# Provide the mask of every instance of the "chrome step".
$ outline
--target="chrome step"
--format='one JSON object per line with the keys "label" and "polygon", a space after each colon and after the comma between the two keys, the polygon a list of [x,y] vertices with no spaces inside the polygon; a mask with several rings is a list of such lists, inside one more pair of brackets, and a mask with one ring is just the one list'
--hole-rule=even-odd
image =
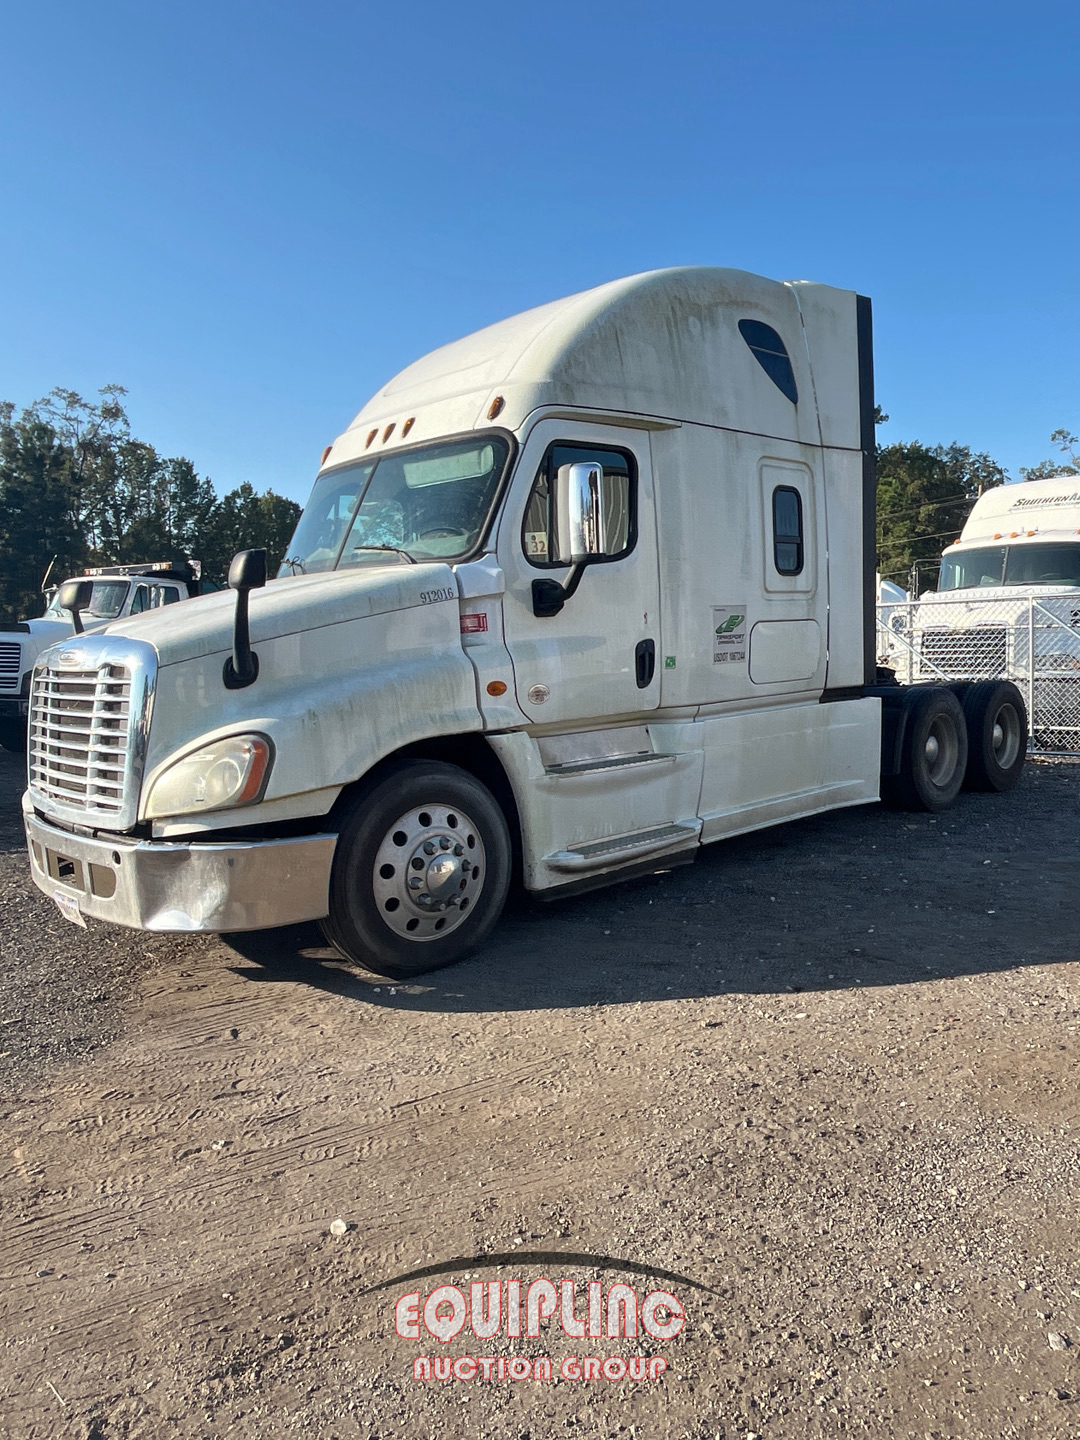
{"label": "chrome step", "polygon": [[678,756],[674,754],[646,752],[625,755],[618,755],[569,761],[545,767],[545,775],[555,777],[596,773],[675,762]]}
{"label": "chrome step", "polygon": [[677,846],[688,847],[697,843],[700,835],[701,820],[670,823],[632,834],[583,844],[572,850],[562,850],[545,857],[545,863],[556,871],[577,872],[594,870],[671,850]]}

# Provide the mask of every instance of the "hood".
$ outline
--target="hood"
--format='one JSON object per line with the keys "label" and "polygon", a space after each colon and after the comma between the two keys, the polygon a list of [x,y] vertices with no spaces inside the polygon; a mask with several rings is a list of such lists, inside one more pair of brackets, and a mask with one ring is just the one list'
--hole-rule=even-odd
{"label": "hood", "polygon": [[1040,599],[1061,595],[1068,596],[1080,594],[1080,588],[1053,584],[1029,584],[1006,586],[969,586],[947,591],[929,591],[918,597],[921,605],[945,605],[958,602],[976,603],[985,605],[993,602],[1026,600],[1031,598]]}
{"label": "hood", "polygon": [[[277,638],[367,617],[426,605],[458,596],[455,572],[445,563],[408,564],[404,562],[314,575],[287,577],[269,581],[263,589],[249,592],[249,623],[253,648]],[[109,624],[103,634],[129,636],[155,646],[162,665],[175,664],[231,650],[237,597],[232,591],[222,591]]]}
{"label": "hood", "polygon": [[68,637],[74,633],[74,628],[71,622],[67,620],[38,617],[21,623],[25,628],[22,633],[26,634],[26,628],[41,644],[50,644]]}

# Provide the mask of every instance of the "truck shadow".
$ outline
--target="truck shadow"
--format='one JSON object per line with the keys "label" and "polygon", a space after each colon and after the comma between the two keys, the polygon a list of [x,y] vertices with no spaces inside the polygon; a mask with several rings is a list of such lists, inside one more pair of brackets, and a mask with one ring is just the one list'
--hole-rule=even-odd
{"label": "truck shadow", "polygon": [[481,954],[457,965],[404,983],[380,979],[338,957],[314,925],[226,937],[227,944],[248,963],[236,972],[255,983],[305,983],[363,1003],[419,1011],[470,1012],[556,1009],[741,993],[782,993],[903,984],[1077,959],[1080,954],[1080,896],[1075,882],[1076,768],[1029,766],[1022,788],[1008,797],[964,795],[954,810],[940,817],[884,812],[878,806],[820,816],[707,847],[692,866],[554,904],[516,898]]}

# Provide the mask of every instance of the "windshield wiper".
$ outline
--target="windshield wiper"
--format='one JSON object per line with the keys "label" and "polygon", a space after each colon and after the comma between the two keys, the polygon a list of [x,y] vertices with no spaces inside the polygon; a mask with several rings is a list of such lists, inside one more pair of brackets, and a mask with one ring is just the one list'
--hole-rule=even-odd
{"label": "windshield wiper", "polygon": [[366,551],[394,553],[402,556],[414,565],[418,563],[415,558],[407,551],[398,547],[387,545],[359,545],[352,547],[353,553],[360,551]]}

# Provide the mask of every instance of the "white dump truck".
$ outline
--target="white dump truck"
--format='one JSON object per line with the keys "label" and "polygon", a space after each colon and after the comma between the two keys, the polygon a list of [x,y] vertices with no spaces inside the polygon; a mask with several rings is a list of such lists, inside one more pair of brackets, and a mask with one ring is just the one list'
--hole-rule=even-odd
{"label": "white dump truck", "polygon": [[1064,475],[1051,479],[993,487],[978,498],[957,541],[944,550],[937,587],[906,605],[879,605],[880,656],[904,682],[1012,679],[1023,691],[1034,736],[1046,748],[1080,749],[1080,475]]}
{"label": "white dump truck", "polygon": [[[80,623],[86,631],[101,628],[112,621],[175,603],[207,590],[198,561],[165,561],[89,568],[79,579],[90,586]],[[71,613],[61,605],[55,589],[44,614],[0,631],[0,747],[21,751],[25,745],[30,683],[35,662],[42,650],[74,633],[75,624]]]}
{"label": "white dump truck", "polygon": [[964,783],[1003,790],[1017,782],[1024,756],[1023,700],[1009,684],[967,691],[877,683],[875,662],[874,444],[870,301],[812,283],[778,283],[730,269],[688,268],[636,275],[522,314],[437,351],[404,370],[373,398],[327,452],[278,578],[266,584],[264,551],[244,551],[234,559],[227,593],[115,624],[47,651],[34,676],[25,818],[34,881],[77,923],[91,917],[156,931],[239,931],[317,919],[338,950],[380,973],[401,977],[451,962],[481,944],[498,918],[512,877],[545,898],[693,860],[703,845],[794,818],[878,800],[883,785],[901,803],[942,810]]}

